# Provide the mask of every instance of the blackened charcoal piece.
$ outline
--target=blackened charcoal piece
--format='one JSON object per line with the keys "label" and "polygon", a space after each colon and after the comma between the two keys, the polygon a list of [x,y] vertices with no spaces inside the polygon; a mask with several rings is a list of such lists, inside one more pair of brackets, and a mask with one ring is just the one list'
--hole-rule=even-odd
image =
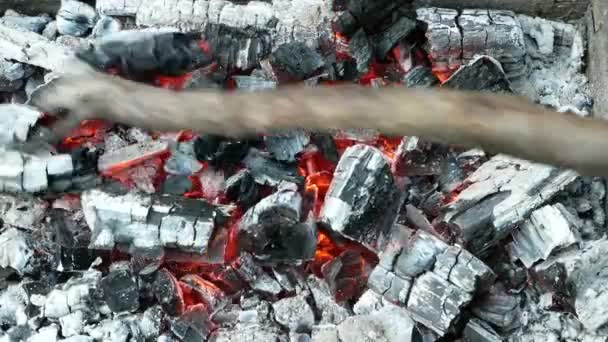
{"label": "blackened charcoal piece", "polygon": [[486,56],[481,56],[471,61],[469,64],[463,66],[459,69],[448,79],[441,85],[444,87],[461,90],[474,91],[508,92],[512,92],[510,84],[499,62],[493,58]]}
{"label": "blackened charcoal piece", "polygon": [[387,266],[392,265],[395,274],[405,278],[413,278],[432,268],[436,260],[448,247],[446,243],[427,232],[423,231],[416,231],[411,238],[394,252],[389,250],[383,254],[380,264],[390,270]]}
{"label": "blackened charcoal piece", "polygon": [[63,0],[61,3],[61,7],[57,14],[57,26],[59,33],[65,35],[78,36],[76,37],[84,36],[89,30],[93,28],[98,18],[95,8],[86,3],[74,0]]}
{"label": "blackened charcoal piece", "polygon": [[460,315],[461,309],[471,301],[472,295],[464,290],[452,284],[446,280],[432,272],[428,272],[415,279],[412,287],[407,304],[407,308],[414,320],[422,324],[442,336],[448,333],[453,326],[453,324]]}
{"label": "blackened charcoal piece", "polygon": [[319,150],[325,159],[333,163],[337,163],[339,158],[335,142],[332,135],[327,133],[312,133],[310,137],[312,142]]}
{"label": "blackened charcoal piece", "polygon": [[[97,172],[97,167],[100,154],[100,150],[93,150],[86,148],[80,148],[70,152],[72,164],[73,171],[74,175],[84,175]],[[54,172],[53,175],[62,175],[57,172]],[[65,168],[68,171],[68,166],[66,161]]]}
{"label": "blackened charcoal piece", "polygon": [[4,16],[0,20],[0,24],[6,25],[10,27],[14,27],[21,28],[38,33],[42,33],[48,23],[52,21],[51,17],[45,14],[38,16],[30,16],[22,15],[16,12],[11,11],[7,11]]}
{"label": "blackened charcoal piece", "polygon": [[419,87],[423,88],[428,87],[432,87],[438,84],[439,82],[438,78],[435,76],[430,68],[422,65],[416,67],[411,70],[405,75],[403,79],[403,83],[406,87],[410,88]]}
{"label": "blackened charcoal piece", "polygon": [[21,63],[8,61],[3,59],[4,60],[0,60],[0,91],[6,92],[17,91],[23,86],[24,82],[24,78],[28,78],[27,77],[25,65]]}
{"label": "blackened charcoal piece", "polygon": [[485,163],[464,181],[467,185],[448,206],[444,208],[441,217],[443,221],[453,226],[461,235],[469,250],[476,255],[483,253],[496,244],[505,237],[528,217],[532,211],[540,207],[577,178],[577,174],[573,171],[556,169],[555,167],[530,162],[502,155],[497,155]]}
{"label": "blackened charcoal piece", "polygon": [[233,263],[235,270],[242,279],[249,284],[252,289],[261,293],[269,295],[276,296],[282,291],[280,284],[272,277],[259,265],[255,261],[253,257],[250,254],[244,253]]}
{"label": "blackened charcoal piece", "polygon": [[489,267],[466,250],[456,246],[450,246],[440,255],[436,257],[436,261],[434,267],[433,272],[440,275],[451,283],[470,293],[482,292],[490,287],[496,279],[496,275]]}
{"label": "blackened charcoal piece", "polygon": [[491,324],[498,329],[507,331],[518,327],[520,323],[519,318],[521,314],[520,304],[521,300],[520,296],[516,294],[509,294],[505,288],[501,283],[497,283],[484,295],[476,299],[471,308],[474,315],[482,320]]}
{"label": "blackened charcoal piece", "polygon": [[307,278],[307,284],[314,301],[315,309],[320,315],[320,324],[339,324],[351,315],[351,311],[348,307],[348,305],[337,303],[331,293],[329,288],[325,282],[313,275],[312,275]]}
{"label": "blackened charcoal piece", "polygon": [[567,210],[561,203],[554,205],[549,205],[536,210],[531,215],[517,230],[512,233],[513,242],[509,244],[509,250],[512,256],[520,260],[528,269],[540,260],[545,260],[556,250],[570,246],[578,242],[578,233],[579,229],[582,225],[581,221]]}
{"label": "blackened charcoal piece", "polygon": [[243,209],[247,210],[258,201],[260,191],[259,186],[255,181],[250,171],[246,169],[242,169],[232,176],[227,179],[225,183],[225,194],[228,200],[238,203]]}
{"label": "blackened charcoal piece", "polygon": [[277,134],[265,135],[264,137],[264,141],[267,151],[277,160],[287,162],[293,162],[296,160],[296,156],[303,151],[310,141],[310,136],[306,131],[299,129],[295,129],[275,133]]}
{"label": "blackened charcoal piece", "polygon": [[348,11],[344,11],[341,15],[337,17],[333,24],[333,28],[335,32],[337,32],[346,37],[349,38],[356,32],[359,27],[359,24],[356,18]]}
{"label": "blackened charcoal piece", "polygon": [[392,167],[394,173],[399,176],[422,176],[437,175],[441,173],[442,156],[436,150],[436,145],[430,142],[415,136],[408,136],[403,138],[396,151]]}
{"label": "blackened charcoal piece", "polygon": [[377,294],[392,303],[403,305],[407,305],[407,301],[412,285],[412,280],[395,275],[392,271],[388,271],[383,266],[377,265],[369,276],[368,283],[368,287]]}
{"label": "blackened charcoal piece", "polygon": [[375,46],[374,49],[377,58],[383,60],[386,58],[390,50],[401,40],[409,36],[417,28],[417,22],[414,20],[404,16],[400,18],[387,29],[374,37],[373,41]]}
{"label": "blackened charcoal piece", "polygon": [[368,67],[371,61],[373,54],[373,48],[366,33],[363,29],[359,29],[352,37],[349,43],[349,52],[351,56],[355,59],[357,67],[358,74],[363,74],[368,71]]}
{"label": "blackened charcoal piece", "polygon": [[135,279],[131,273],[127,265],[122,265],[119,268],[111,270],[108,275],[102,278],[100,284],[104,299],[110,309],[111,310],[116,313],[125,312],[135,312],[139,307],[139,289]]}
{"label": "blackened charcoal piece", "polygon": [[251,146],[256,141],[250,140],[236,140],[215,135],[205,135],[197,138],[194,142],[194,151],[198,160],[201,161],[206,161],[216,166],[231,166],[239,163],[247,154]]}
{"label": "blackened charcoal piece", "polygon": [[262,185],[277,186],[281,181],[292,182],[301,185],[304,183],[304,178],[298,174],[297,168],[293,165],[279,162],[272,159],[267,155],[256,149],[251,149],[243,161],[245,165],[249,170],[257,183]]}
{"label": "blackened charcoal piece", "polygon": [[304,42],[291,42],[279,46],[270,56],[270,62],[279,79],[284,79],[292,81],[302,81],[310,77],[325,64],[322,56],[311,48],[307,46]]}
{"label": "blackened charcoal piece", "polygon": [[176,316],[182,313],[185,307],[184,300],[181,288],[176,278],[166,269],[161,269],[156,274],[153,285],[153,290],[156,300],[161,306],[164,312],[172,316]]}
{"label": "blackened charcoal piece", "polygon": [[281,183],[275,193],[263,199],[245,213],[239,224],[239,245],[241,249],[252,253],[256,258],[270,262],[293,262],[311,259],[314,255],[317,240],[316,235],[316,227],[308,222],[302,222],[302,198],[296,185],[292,183]]}
{"label": "blackened charcoal piece", "polygon": [[182,176],[176,175],[178,176],[171,175],[164,181],[161,187],[161,191],[166,194],[181,195],[191,190],[193,186],[192,181],[186,176]]}
{"label": "blackened charcoal piece", "polygon": [[207,309],[202,305],[195,305],[182,314],[179,318],[172,321],[170,329],[182,342],[193,342],[206,341],[210,333],[216,328],[210,318]]}
{"label": "blackened charcoal piece", "polygon": [[481,320],[477,319],[471,319],[467,324],[465,328],[463,333],[465,342],[500,342],[504,340],[498,335],[490,325]]}
{"label": "blackened charcoal piece", "polygon": [[382,240],[390,230],[396,218],[400,200],[400,195],[395,184],[388,162],[379,150],[371,146],[359,144],[346,149],[337,166],[318,220],[335,232],[373,248],[382,248]]}
{"label": "blackened charcoal piece", "polygon": [[152,75],[178,76],[211,63],[211,55],[199,46],[200,35],[194,34],[186,34],[170,32],[132,31],[126,30],[103,36],[90,48],[77,53],[78,57],[93,66],[105,70],[112,68],[117,68],[124,74],[135,79],[145,79]]}
{"label": "blackened charcoal piece", "polygon": [[368,32],[373,32],[378,29],[380,23],[394,12],[396,8],[402,4],[402,1],[385,0],[372,1],[364,0],[353,0],[348,2],[347,9],[358,21],[363,28]]}
{"label": "blackened charcoal piece", "polygon": [[327,283],[332,294],[337,301],[341,302],[357,298],[361,295],[366,285],[368,276],[371,270],[370,266],[363,257],[360,252],[352,250],[348,250],[323,265],[322,270],[324,278]]}
{"label": "blackened charcoal piece", "polygon": [[268,57],[271,52],[272,43],[269,33],[260,30],[250,29],[242,29],[228,26],[221,24],[208,24],[205,29],[204,36],[210,47],[214,58],[223,66],[230,69],[235,68],[245,70],[253,68],[262,60]]}

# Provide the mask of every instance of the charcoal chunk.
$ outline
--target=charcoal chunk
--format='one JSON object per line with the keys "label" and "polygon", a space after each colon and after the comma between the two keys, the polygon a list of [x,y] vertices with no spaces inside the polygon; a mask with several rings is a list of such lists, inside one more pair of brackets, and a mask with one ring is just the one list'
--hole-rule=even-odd
{"label": "charcoal chunk", "polygon": [[464,330],[464,342],[499,342],[503,340],[492,328],[489,324],[477,319],[471,319],[467,324]]}
{"label": "charcoal chunk", "polygon": [[112,311],[117,313],[124,312],[135,312],[139,307],[139,290],[135,279],[127,267],[122,267],[122,268],[110,271],[108,275],[102,278],[100,283],[104,298],[109,307]]}
{"label": "charcoal chunk", "polygon": [[197,138],[194,142],[194,151],[198,160],[210,162],[212,165],[220,167],[229,167],[239,163],[247,154],[251,147],[255,142],[251,140],[236,140],[213,135],[205,135]]}
{"label": "charcoal chunk", "polygon": [[235,68],[245,70],[253,68],[262,60],[268,57],[271,52],[272,42],[270,34],[266,31],[253,29],[242,29],[221,24],[208,24],[205,29],[204,36],[209,46],[214,59],[218,61],[220,65],[228,69]]}
{"label": "charcoal chunk", "polygon": [[237,88],[242,90],[253,91],[273,89],[277,88],[277,82],[272,80],[268,80],[264,78],[252,76],[244,76],[240,75],[238,76],[232,76],[232,78],[235,82]]}
{"label": "charcoal chunk", "polygon": [[334,232],[374,248],[381,248],[383,239],[390,230],[396,217],[400,200],[400,197],[387,161],[380,151],[373,147],[359,144],[348,148],[342,156],[338,164],[324,202],[319,219]]}
{"label": "charcoal chunk", "polygon": [[95,38],[99,38],[110,34],[118,32],[122,29],[122,25],[119,20],[109,16],[102,16],[97,22],[93,28],[91,36]]}
{"label": "charcoal chunk", "polygon": [[276,296],[282,291],[280,284],[273,278],[259,265],[255,261],[253,257],[250,254],[244,253],[234,262],[234,268],[240,277],[250,285],[252,289],[264,294]]}
{"label": "charcoal chunk", "polygon": [[420,65],[416,67],[411,70],[405,75],[403,79],[403,83],[406,87],[410,88],[419,87],[423,88],[428,87],[432,87],[438,84],[439,82],[438,78],[433,74],[431,69],[425,66]]}
{"label": "charcoal chunk", "polygon": [[227,179],[225,183],[225,193],[228,200],[238,203],[243,209],[247,210],[258,201],[260,192],[259,185],[255,183],[255,180],[250,171],[246,169],[242,169],[232,176]]}
{"label": "charcoal chunk", "polygon": [[404,16],[400,18],[387,29],[374,37],[373,41],[375,46],[374,48],[376,57],[381,60],[384,60],[387,56],[390,50],[401,40],[407,37],[416,29],[417,25],[416,21]]}
{"label": "charcoal chunk", "polygon": [[272,304],[275,321],[292,332],[310,332],[315,321],[314,312],[303,295],[296,296],[282,299]]}
{"label": "charcoal chunk", "polygon": [[267,155],[256,149],[251,149],[249,153],[243,161],[245,165],[249,170],[257,183],[263,185],[276,186],[283,181],[290,182],[300,185],[304,184],[304,178],[298,174],[298,171],[295,165],[282,163],[272,159]]}
{"label": "charcoal chunk", "polygon": [[356,63],[356,67],[359,74],[363,74],[368,71],[368,67],[371,61],[373,54],[373,48],[366,33],[363,29],[359,29],[352,37],[349,43],[349,52],[351,56],[355,59]]}
{"label": "charcoal chunk", "polygon": [[152,286],[154,293],[156,299],[161,306],[164,312],[172,316],[176,316],[183,312],[185,305],[180,286],[177,280],[167,269],[162,269],[157,272]]}
{"label": "charcoal chunk", "polygon": [[163,193],[175,195],[181,195],[191,190],[193,186],[192,181],[186,176],[175,175],[171,175],[164,181],[161,187],[161,190]]}
{"label": "charcoal chunk", "polygon": [[441,85],[444,87],[461,90],[474,91],[507,92],[512,92],[510,84],[499,62],[492,58],[487,56],[482,56],[473,60],[468,64],[463,66],[459,69]]}
{"label": "charcoal chunk", "polygon": [[332,294],[338,302],[342,302],[359,297],[363,291],[367,282],[368,276],[371,270],[369,265],[364,259],[360,252],[352,250],[348,250],[323,265],[322,270],[324,278],[327,283]]}
{"label": "charcoal chunk", "polygon": [[518,327],[520,323],[519,318],[521,314],[520,304],[521,300],[519,296],[515,294],[509,294],[505,288],[501,283],[496,283],[486,294],[475,300],[471,309],[474,315],[483,320],[502,330],[510,330]]}
{"label": "charcoal chunk", "polygon": [[397,342],[411,342],[416,341],[419,336],[414,322],[405,309],[394,306],[382,308],[379,310],[366,315],[356,315],[348,318],[338,326],[339,341],[350,341],[355,342],[374,341]]}
{"label": "charcoal chunk", "polygon": [[487,289],[492,285],[496,277],[492,270],[480,260],[467,251],[457,246],[449,246],[442,254],[438,256],[434,266],[433,272],[443,277],[453,284],[468,292],[473,293]]}
{"label": "charcoal chunk", "polygon": [[4,17],[0,18],[0,23],[7,26],[12,27],[16,27],[31,31],[38,33],[42,33],[45,28],[49,22],[51,22],[51,17],[46,14],[41,15],[37,16],[30,16],[22,15],[18,13],[14,12],[6,12]]}
{"label": "charcoal chunk", "polygon": [[284,79],[292,81],[302,81],[310,77],[325,64],[322,56],[302,42],[292,42],[280,45],[270,58],[270,62],[279,79]]}
{"label": "charcoal chunk", "polygon": [[199,46],[200,37],[195,34],[188,34],[168,32],[136,31],[125,30],[101,37],[93,46],[86,50],[79,51],[77,56],[94,67],[104,70],[111,68],[116,68],[126,76],[139,80],[146,80],[153,76],[160,74],[170,76],[178,76],[211,63],[211,55]]}
{"label": "charcoal chunk", "polygon": [[98,18],[95,8],[86,3],[74,0],[65,0],[61,2],[61,7],[57,14],[57,26],[59,33],[65,35],[78,36],[76,37],[84,36],[89,30],[93,28]]}
{"label": "charcoal chunk", "polygon": [[381,0],[376,1],[358,0],[352,0],[347,3],[347,11],[353,15],[364,29],[368,32],[373,32],[377,31],[383,21],[389,17],[392,13],[396,12],[396,9],[404,3],[403,1]]}
{"label": "charcoal chunk", "polygon": [[303,151],[310,141],[309,135],[303,130],[292,130],[281,132],[277,134],[267,135],[264,138],[265,145],[268,152],[277,160],[287,162],[293,162],[296,160],[296,156]]}
{"label": "charcoal chunk", "polygon": [[291,183],[282,183],[275,193],[263,199],[245,213],[239,225],[239,245],[241,249],[252,253],[256,258],[273,262],[293,262],[311,259],[314,255],[317,240],[316,235],[316,227],[310,223],[302,222],[302,198],[296,185]]}
{"label": "charcoal chunk", "polygon": [[312,133],[310,138],[312,142],[319,150],[325,159],[333,163],[337,163],[339,158],[335,142],[331,134],[325,133]]}
{"label": "charcoal chunk", "polygon": [[214,330],[215,326],[211,321],[206,308],[202,305],[197,305],[190,308],[177,319],[172,322],[171,326],[171,330],[182,342],[193,342],[206,341],[210,333]]}
{"label": "charcoal chunk", "polygon": [[344,11],[341,15],[339,15],[333,23],[333,28],[335,32],[338,32],[345,37],[349,38],[356,32],[359,27],[359,24],[356,18],[348,11]]}

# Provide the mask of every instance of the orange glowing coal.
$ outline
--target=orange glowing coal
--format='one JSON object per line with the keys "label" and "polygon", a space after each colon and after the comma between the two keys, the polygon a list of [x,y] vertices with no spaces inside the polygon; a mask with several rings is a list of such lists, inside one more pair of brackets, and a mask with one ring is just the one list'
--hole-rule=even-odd
{"label": "orange glowing coal", "polygon": [[69,150],[80,147],[87,143],[95,145],[98,144],[103,143],[105,133],[110,130],[112,126],[109,122],[101,120],[85,120],[80,123],[78,127],[68,134],[60,143],[58,147],[62,150]]}

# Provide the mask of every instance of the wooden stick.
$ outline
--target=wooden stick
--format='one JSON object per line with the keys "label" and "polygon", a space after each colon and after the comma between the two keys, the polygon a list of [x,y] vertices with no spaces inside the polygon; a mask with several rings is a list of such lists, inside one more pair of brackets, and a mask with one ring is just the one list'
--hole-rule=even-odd
{"label": "wooden stick", "polygon": [[35,98],[32,103],[46,110],[63,107],[73,113],[57,128],[62,134],[82,119],[101,118],[133,126],[156,130],[172,130],[191,129],[198,132],[235,136],[269,131],[275,129],[299,127],[314,130],[358,128],[375,128],[388,135],[417,135],[436,142],[482,148],[490,153],[502,153],[529,160],[574,169],[585,175],[608,175],[608,122],[553,112],[516,96],[461,92],[436,89],[421,89],[417,90],[400,88],[373,89],[354,86],[342,86],[315,88],[287,87],[272,91],[254,93],[202,91],[180,93],[128,81],[96,72],[89,72],[84,75],[67,77],[58,80]]}

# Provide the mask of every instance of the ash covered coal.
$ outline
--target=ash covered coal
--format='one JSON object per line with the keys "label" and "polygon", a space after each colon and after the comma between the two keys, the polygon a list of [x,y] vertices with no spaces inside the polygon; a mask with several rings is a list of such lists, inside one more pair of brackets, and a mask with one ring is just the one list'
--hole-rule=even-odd
{"label": "ash covered coal", "polygon": [[509,11],[418,8],[417,15],[408,2],[315,0],[152,2],[100,0],[92,7],[70,0],[56,16],[22,16],[8,11],[0,20],[0,87],[2,99],[16,103],[0,105],[5,130],[0,135],[0,219],[0,319],[2,340],[126,341],[130,340],[189,341],[310,341],[412,341],[462,338],[481,341],[553,339],[597,340],[606,335],[603,260],[607,188],[603,179],[582,179],[574,173],[507,157],[428,142],[422,137],[386,137],[373,130],[291,131],[266,132],[258,137],[233,138],[187,133],[150,132],[96,121],[84,123],[56,144],[45,136],[44,126],[53,118],[21,104],[67,68],[67,56],[77,51],[99,67],[117,67],[124,75],[167,89],[237,89],[241,91],[270,91],[289,83],[317,87],[352,81],[364,86],[447,87],[478,91],[526,93],[538,102],[583,114],[590,106],[581,66],[584,41],[575,26],[516,15]]}

